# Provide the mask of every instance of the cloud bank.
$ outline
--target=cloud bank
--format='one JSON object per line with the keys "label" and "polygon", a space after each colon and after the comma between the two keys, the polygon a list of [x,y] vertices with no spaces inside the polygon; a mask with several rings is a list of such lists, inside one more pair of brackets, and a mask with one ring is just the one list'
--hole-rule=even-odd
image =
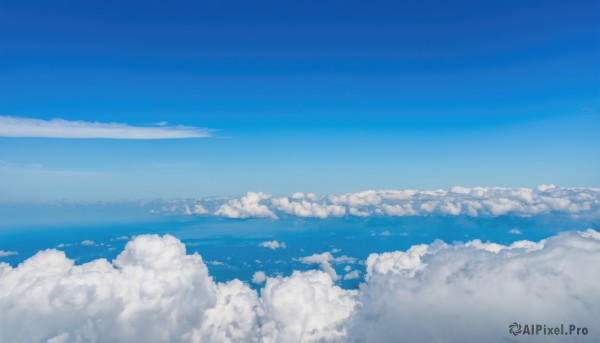
{"label": "cloud bank", "polygon": [[210,137],[212,133],[208,129],[186,126],[168,126],[164,125],[156,126],[136,126],[119,123],[108,123],[77,121],[72,121],[61,119],[52,119],[48,120],[10,116],[0,116],[0,137],[23,137],[56,138],[87,139],[95,138],[112,139],[174,139]]}
{"label": "cloud bank", "polygon": [[275,197],[269,194],[250,192],[238,199],[231,199],[217,206],[212,214],[232,218],[277,218],[283,216],[291,216],[309,218],[326,218],[348,216],[368,217],[375,216],[432,216],[436,215],[449,216],[499,216],[508,215],[525,217],[553,213],[559,213],[576,216],[593,216],[600,217],[600,189],[588,188],[564,188],[551,185],[543,185],[535,189],[523,188],[477,187],[473,188],[455,187],[448,191],[444,190],[423,191],[411,190],[370,190],[359,192],[318,196],[312,193],[296,193],[288,197]]}
{"label": "cloud bank", "polygon": [[[597,341],[600,337],[596,320],[600,315],[600,293],[597,269],[600,264],[600,233],[591,229],[584,232],[566,232],[539,242],[520,241],[507,246],[477,241],[449,244],[440,241],[414,246],[407,250],[370,255],[366,262],[367,271],[364,281],[357,290],[346,290],[339,287],[328,273],[317,270],[294,272],[288,277],[268,277],[262,273],[255,274],[255,282],[266,282],[258,292],[239,280],[215,283],[199,254],[188,255],[183,244],[173,236],[142,235],[128,242],[123,252],[111,263],[103,258],[78,266],[61,251],[51,249],[39,252],[15,268],[0,262],[0,341],[73,342],[359,342],[433,341],[452,342],[508,341],[515,338],[507,332],[510,323],[573,324],[589,328],[588,336],[554,337],[556,341]],[[308,263],[335,262],[325,254],[306,257]]]}

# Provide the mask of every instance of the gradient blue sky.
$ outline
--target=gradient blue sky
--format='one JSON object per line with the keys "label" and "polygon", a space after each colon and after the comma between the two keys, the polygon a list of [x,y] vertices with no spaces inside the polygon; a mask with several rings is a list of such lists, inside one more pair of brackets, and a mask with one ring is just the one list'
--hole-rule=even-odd
{"label": "gradient blue sky", "polygon": [[600,187],[600,3],[596,1],[294,1],[168,1],[19,1],[0,1],[0,114],[28,118],[78,120],[144,125],[161,122],[214,129],[212,138],[157,140],[66,139],[0,137],[0,200],[106,199],[187,196],[236,195],[253,189],[282,195],[294,191],[337,192],[376,188],[446,188],[452,186],[533,186],[547,182],[563,186]]}

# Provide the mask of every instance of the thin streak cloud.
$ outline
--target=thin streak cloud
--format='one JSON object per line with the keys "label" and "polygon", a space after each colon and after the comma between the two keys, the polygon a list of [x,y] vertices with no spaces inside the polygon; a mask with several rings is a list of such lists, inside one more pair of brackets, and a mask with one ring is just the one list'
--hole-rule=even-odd
{"label": "thin streak cloud", "polygon": [[211,130],[203,128],[188,126],[136,126],[120,123],[108,123],[81,121],[71,121],[57,118],[48,120],[22,117],[8,116],[0,116],[0,137],[27,137],[50,138],[83,139],[92,139],[96,138],[107,139],[139,139],[143,140],[156,139],[173,139],[200,138],[211,137]]}

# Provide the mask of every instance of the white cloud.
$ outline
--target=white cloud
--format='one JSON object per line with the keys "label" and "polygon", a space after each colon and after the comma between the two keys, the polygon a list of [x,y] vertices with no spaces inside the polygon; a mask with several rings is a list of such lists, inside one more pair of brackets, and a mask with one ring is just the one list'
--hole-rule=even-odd
{"label": "white cloud", "polygon": [[[408,341],[497,341],[510,340],[507,330],[509,324],[515,321],[523,323],[546,323],[550,325],[569,323],[590,327],[596,326],[593,319],[600,315],[600,292],[597,287],[598,278],[595,270],[600,260],[600,241],[575,232],[557,235],[539,243],[530,242],[490,249],[480,244],[449,245],[438,242],[431,245],[415,246],[408,251],[371,255],[367,262],[367,280],[361,288],[360,299],[361,307],[348,322],[349,334],[353,341],[365,342],[378,341],[394,341],[399,338]],[[584,340],[597,341],[600,336],[596,332],[593,337],[587,336]],[[536,245],[537,249],[528,248]]]}
{"label": "white cloud", "polygon": [[271,201],[274,208],[285,213],[299,217],[314,217],[318,218],[339,217],[344,216],[346,212],[345,207],[333,204],[320,204],[316,202],[312,202],[309,200],[304,200],[297,201],[293,196],[290,202],[290,198],[284,197],[279,198],[273,198]]}
{"label": "white cloud", "polygon": [[600,240],[600,232],[597,231],[590,228],[585,231],[581,233],[582,236],[588,238],[593,238],[597,240]]}
{"label": "white cloud", "polygon": [[345,290],[334,284],[330,276],[320,271],[313,271],[304,272],[294,272],[290,277],[282,278],[268,278],[265,286],[261,291],[261,306],[264,313],[262,317],[261,336],[263,342],[323,342],[342,341],[346,336],[347,328],[344,324],[356,307],[356,291]]}
{"label": "white cloud", "polygon": [[279,242],[275,240],[271,241],[266,241],[259,244],[260,246],[272,249],[273,250],[280,248],[285,249],[286,247],[286,246],[285,242]]}
{"label": "white cloud", "polygon": [[332,265],[333,257],[330,252],[325,252],[320,254],[316,254],[298,259],[301,263],[308,264],[317,264],[322,271],[328,274],[333,281],[337,281],[339,277],[336,272]]}
{"label": "white cloud", "polygon": [[14,255],[18,255],[18,252],[14,251],[8,251],[0,250],[0,257],[5,257]]}
{"label": "white cloud", "polygon": [[360,278],[360,271],[356,270],[352,270],[354,271],[350,271],[344,275],[343,279],[346,280],[351,280]]}
{"label": "white cloud", "polygon": [[85,177],[92,177],[106,175],[111,175],[108,173],[104,173],[88,171],[69,170],[53,169],[49,169],[40,164],[22,163],[14,163],[0,160],[0,169],[3,169],[23,173],[27,173],[42,174],[52,176],[62,176]]}
{"label": "white cloud", "polygon": [[510,230],[509,229],[509,233],[516,235],[522,235],[521,229],[520,231],[518,228],[514,228]]}
{"label": "white cloud", "polygon": [[[314,194],[295,193],[289,197],[275,197],[265,196],[249,201],[248,196],[239,199],[233,199],[222,205],[216,214],[234,218],[255,217],[270,217],[275,218],[278,213],[300,217],[327,218],[349,215],[362,217],[375,216],[426,216],[431,215],[454,216],[499,216],[508,215],[525,217],[553,213],[562,213],[574,216],[587,216],[600,217],[600,189],[588,188],[568,188],[541,186],[534,190],[526,188],[474,187],[476,188],[454,187],[449,191],[439,189],[431,191],[401,190],[371,190],[354,193],[347,193],[318,197]],[[258,201],[271,199],[270,203],[261,203],[261,208],[257,211]]]}
{"label": "white cloud", "polygon": [[[113,263],[100,259],[81,265],[74,265],[74,261],[67,259],[63,252],[52,250],[42,251],[15,268],[0,263],[0,308],[5,315],[1,320],[0,341],[44,341],[62,335],[68,341],[92,341],[111,342],[145,341],[152,342],[181,340],[185,334],[200,326],[203,312],[216,305],[217,295],[214,284],[198,254],[186,255],[184,246],[172,236],[140,236],[129,242],[124,250]],[[21,325],[25,317],[32,325]]]}
{"label": "white cloud", "polygon": [[338,257],[334,257],[330,252],[323,252],[323,253],[299,258],[298,261],[305,264],[317,264],[321,270],[329,275],[333,281],[337,281],[339,277],[336,272],[332,265],[333,264],[348,263],[352,264],[357,262],[356,258],[350,257],[343,255]]}
{"label": "white cloud", "polygon": [[[59,251],[53,249],[42,251],[15,267],[0,262],[0,341],[69,342],[93,341],[98,342],[166,342],[354,342],[497,341],[510,340],[508,325],[513,322],[558,325],[562,323],[589,327],[589,334],[582,340],[599,341],[600,333],[594,329],[600,310],[597,267],[600,263],[600,232],[590,229],[584,232],[566,232],[539,242],[520,241],[507,246],[477,241],[452,244],[438,242],[414,246],[407,250],[370,255],[366,263],[367,271],[365,280],[357,290],[345,290],[336,285],[329,274],[321,271],[293,272],[291,276],[271,278],[257,272],[253,281],[266,282],[259,294],[237,279],[222,284],[214,282],[199,254],[188,255],[183,244],[172,236],[142,235],[128,242],[123,252],[112,262],[102,259],[79,265]],[[351,259],[324,253],[303,258],[309,263],[345,263]],[[358,276],[358,272],[345,267],[347,280]]]}
{"label": "white cloud", "polygon": [[226,265],[225,263],[220,261],[214,260],[212,261],[206,261],[205,263],[209,265],[217,266],[221,266]]}
{"label": "white cloud", "polygon": [[261,284],[265,282],[267,278],[266,274],[262,271],[256,271],[253,275],[251,281],[256,284]]}
{"label": "white cloud", "polygon": [[32,137],[55,138],[73,138],[80,139],[93,138],[116,139],[175,139],[208,137],[212,136],[209,129],[186,126],[168,126],[164,125],[156,126],[136,126],[119,123],[109,123],[78,121],[72,121],[61,119],[54,119],[48,120],[10,116],[0,116],[0,136],[5,137]]}
{"label": "white cloud", "polygon": [[95,242],[91,240],[85,240],[81,242],[81,245],[87,246],[91,246],[95,245]]}
{"label": "white cloud", "polygon": [[194,204],[194,206],[193,213],[199,215],[204,215],[209,213],[209,211],[204,208],[201,204]]}
{"label": "white cloud", "polygon": [[264,217],[276,218],[275,214],[266,206],[260,203],[262,201],[270,198],[270,195],[259,192],[248,192],[247,195],[239,199],[233,199],[228,201],[219,207],[215,214],[218,215],[230,218],[266,218]]}

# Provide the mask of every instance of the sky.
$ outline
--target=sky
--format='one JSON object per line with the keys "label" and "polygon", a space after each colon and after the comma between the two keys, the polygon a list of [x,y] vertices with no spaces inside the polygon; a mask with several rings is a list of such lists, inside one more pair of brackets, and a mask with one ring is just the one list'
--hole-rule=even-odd
{"label": "sky", "polygon": [[598,271],[600,255],[600,2],[575,0],[269,1],[216,0],[194,1],[56,1],[0,0],[0,314],[0,341],[55,342],[425,342],[514,341],[532,324],[569,329],[560,337],[540,335],[539,340],[599,342],[600,293]]}
{"label": "sky", "polygon": [[412,3],[396,1],[316,1],[288,2],[266,1],[141,2],[1,1],[0,12],[0,201],[109,200],[125,198],[241,195],[251,190],[285,195],[296,191],[328,193],[374,189],[426,189],[481,186],[533,187],[551,183],[567,187],[600,187],[600,4],[596,1],[423,1]]}

